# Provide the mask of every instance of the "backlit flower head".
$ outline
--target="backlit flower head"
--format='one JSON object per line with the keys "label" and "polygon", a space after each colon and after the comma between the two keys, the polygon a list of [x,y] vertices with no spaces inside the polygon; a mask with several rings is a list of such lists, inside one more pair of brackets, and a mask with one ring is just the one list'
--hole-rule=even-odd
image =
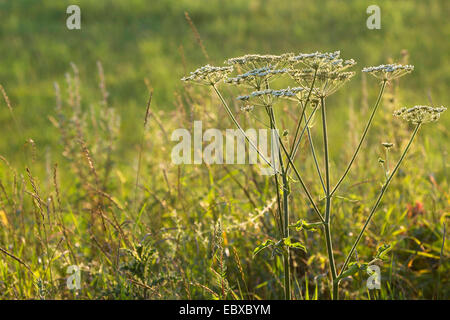
{"label": "backlit flower head", "polygon": [[297,63],[299,62],[307,67],[316,70],[323,68],[330,68],[334,65],[336,67],[344,67],[344,65],[352,65],[355,63],[354,60],[348,60],[344,61],[338,57],[341,55],[340,54],[340,51],[330,52],[323,53],[319,52],[304,54],[302,53],[293,57],[289,60],[293,63]]}
{"label": "backlit flower head", "polygon": [[295,54],[292,53],[287,53],[280,55],[267,55],[251,54],[226,60],[224,64],[235,66],[241,69],[245,72],[255,69],[270,66],[275,69],[276,68],[282,68],[286,66],[289,62],[290,58]]}
{"label": "backlit flower head", "polygon": [[233,68],[231,66],[221,67],[217,67],[206,65],[190,73],[190,75],[182,78],[181,81],[190,81],[195,82],[201,84],[209,85],[218,83],[223,79],[228,76],[228,74],[232,72]]}
{"label": "backlit flower head", "polygon": [[261,90],[252,92],[248,95],[243,95],[236,98],[239,100],[244,101],[248,101],[255,98],[260,102],[253,105],[265,106],[272,105],[275,100],[279,98],[297,99],[298,100],[302,99],[302,93],[306,90],[302,87],[296,87],[292,88],[288,87],[289,88],[276,90],[272,89]]}
{"label": "backlit flower head", "polygon": [[241,111],[245,112],[249,112],[253,111],[254,107],[253,105],[246,105],[241,107]]}
{"label": "backlit flower head", "polygon": [[226,83],[240,85],[245,85],[250,87],[259,89],[263,87],[265,83],[272,80],[276,77],[287,73],[288,69],[285,68],[281,69],[276,69],[271,65],[255,69],[253,69],[247,72],[225,80]]}
{"label": "backlit flower head", "polygon": [[382,80],[389,81],[398,78],[411,72],[415,69],[413,65],[389,64],[388,64],[386,65],[381,65],[373,67],[367,67],[363,68],[362,72],[369,73],[375,77]]}
{"label": "backlit flower head", "polygon": [[423,106],[419,105],[411,108],[402,108],[394,112],[394,116],[400,117],[407,121],[411,122],[415,124],[422,123],[433,122],[437,121],[440,117],[441,113],[447,110],[447,108],[442,106],[440,107]]}
{"label": "backlit flower head", "polygon": [[300,54],[291,58],[291,62],[295,63],[299,62],[307,68],[299,69],[293,69],[289,70],[289,74],[300,86],[309,87],[314,83],[314,87],[313,94],[317,97],[326,97],[337,91],[340,87],[353,77],[356,73],[347,71],[351,67],[357,63],[352,59],[346,60],[340,58],[340,51],[334,51],[336,52],[324,53],[318,52],[306,54]]}
{"label": "backlit flower head", "polygon": [[343,71],[333,71],[323,70],[303,69],[301,70],[295,69],[288,72],[291,77],[299,84],[304,87],[309,87],[314,79],[314,74],[315,76],[314,90],[312,92],[314,96],[319,97],[326,97],[334,93],[355,75],[355,72]]}

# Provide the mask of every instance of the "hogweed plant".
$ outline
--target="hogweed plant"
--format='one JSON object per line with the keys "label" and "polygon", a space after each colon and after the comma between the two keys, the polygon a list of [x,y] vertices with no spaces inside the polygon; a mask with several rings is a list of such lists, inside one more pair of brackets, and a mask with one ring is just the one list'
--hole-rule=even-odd
{"label": "hogweed plant", "polygon": [[[266,249],[272,250],[272,255],[280,255],[284,262],[284,290],[286,299],[291,299],[290,249],[306,250],[305,246],[291,237],[289,229],[313,231],[322,228],[324,234],[332,286],[331,290],[333,299],[339,299],[339,285],[341,280],[367,268],[385,255],[390,249],[389,245],[380,246],[374,260],[366,264],[351,262],[356,249],[392,180],[397,172],[422,124],[438,120],[445,107],[418,106],[397,110],[394,115],[414,124],[415,128],[407,144],[393,170],[389,172],[389,164],[386,162],[386,179],[366,220],[339,271],[334,256],[332,237],[332,223],[331,218],[333,198],[350,171],[363,145],[380,104],[385,89],[388,83],[413,71],[414,67],[410,65],[391,64],[364,68],[362,72],[368,73],[381,81],[379,93],[359,141],[344,171],[333,187],[330,177],[330,162],[326,100],[348,82],[356,73],[350,70],[357,63],[352,59],[345,60],[340,57],[340,51],[328,53],[319,52],[304,54],[260,55],[254,54],[225,60],[226,66],[216,67],[207,65],[196,70],[182,79],[211,87],[223,105],[229,117],[252,147],[273,170],[277,208],[276,221],[279,237],[277,241],[269,239],[262,242],[254,251],[254,255]],[[258,149],[242,128],[219,89],[220,84],[237,86],[249,90],[244,94],[236,98],[244,104],[241,110],[251,113],[262,113],[266,120],[262,122],[276,133],[276,141],[281,147],[276,155],[272,155],[272,161],[276,157],[280,165],[277,169]],[[294,162],[301,142],[306,134],[318,179],[323,190],[325,207],[321,209],[306,185],[301,173]],[[299,183],[308,201],[318,220],[309,222],[301,219],[291,224],[289,220],[290,214],[291,183]],[[290,134],[287,130],[281,131],[277,105],[291,101],[297,106],[294,133],[290,141],[285,138]],[[323,145],[323,167],[319,165],[318,157],[313,142],[310,124],[318,109],[320,111]],[[285,88],[276,88],[274,84],[282,77],[290,79],[295,85]],[[393,145],[385,142],[386,154]],[[295,178],[291,178],[291,169]]]}

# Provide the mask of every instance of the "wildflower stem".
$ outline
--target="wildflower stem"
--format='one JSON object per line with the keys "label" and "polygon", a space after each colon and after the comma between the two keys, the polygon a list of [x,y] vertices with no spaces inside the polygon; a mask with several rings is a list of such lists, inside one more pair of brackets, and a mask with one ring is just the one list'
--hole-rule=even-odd
{"label": "wildflower stem", "polygon": [[[324,150],[325,172],[326,195],[328,199],[330,195],[330,183],[329,164],[328,143],[327,128],[326,119],[325,100],[322,96],[321,101],[322,123]],[[326,215],[324,220],[328,221],[330,217]]]}
{"label": "wildflower stem", "polygon": [[[283,185],[283,200],[284,222],[284,237],[289,237],[289,213],[288,198],[290,193],[289,186],[289,182],[287,176],[287,171],[284,167],[284,163],[281,151],[279,150],[278,154],[281,168],[281,172]],[[276,123],[275,117],[272,106],[269,106],[269,114],[271,118],[272,128],[277,132],[277,136],[280,144],[282,143],[281,138],[278,133]]]}
{"label": "wildflower stem", "polygon": [[411,137],[400,158],[392,172],[382,187],[377,199],[374,205],[371,210],[369,215],[363,227],[353,245],[344,263],[339,275],[344,271],[348,264],[351,258],[365,231],[381,201],[392,179],[398,170],[410,147],[422,123],[418,123]]}
{"label": "wildflower stem", "polygon": [[385,150],[386,164],[386,170],[385,168],[386,172],[385,171],[386,180],[388,177],[390,168],[389,161],[389,150],[388,148],[384,148],[387,150]]}
{"label": "wildflower stem", "polygon": [[308,118],[307,122],[306,122],[305,126],[300,134],[300,135],[294,148],[294,150],[292,154],[291,158],[294,159],[298,150],[298,148],[299,146],[304,133],[305,132],[307,127],[312,119],[318,107],[317,105],[313,110],[309,117]]}
{"label": "wildflower stem", "polygon": [[382,84],[377,100],[370,117],[367,123],[362,136],[356,149],[344,173],[335,186],[331,192],[330,195],[332,197],[339,187],[347,175],[358,154],[361,147],[364,141],[370,127],[374,118],[375,114],[377,110],[383,94],[384,90],[386,86],[387,80],[383,80]]}
{"label": "wildflower stem", "polygon": [[276,187],[277,203],[278,210],[279,214],[279,232],[281,237],[283,237],[283,229],[284,225],[282,215],[281,216],[282,208],[281,204],[280,187],[279,189],[280,184],[278,180],[278,177],[275,173],[274,178]]}
{"label": "wildflower stem", "polygon": [[[322,223],[325,223],[325,220],[316,205],[308,189],[300,175],[291,158],[288,156],[289,154],[286,148],[282,142],[280,138],[280,144],[283,150],[283,151],[287,157],[287,159],[296,176],[299,181],[313,208]],[[279,138],[278,131],[277,133],[277,134]]]}
{"label": "wildflower stem", "polygon": [[215,84],[211,84],[211,85],[221,101],[226,110],[227,113],[233,122],[240,131],[244,137],[248,142],[256,151],[261,158],[276,172],[278,172],[278,171],[266,158],[259,150],[255,145],[252,140],[248,137],[234,116],[230,109],[228,105],[221,94],[218,90]]}
{"label": "wildflower stem", "polygon": [[320,169],[317,159],[313,142],[306,118],[306,116],[304,119],[308,137],[309,142],[312,154],[316,169],[317,172],[323,189],[324,193],[326,192],[326,188],[323,179]]}
{"label": "wildflower stem", "polygon": [[[289,182],[287,176],[287,171],[284,167],[283,159],[280,149],[278,153],[281,169],[283,191],[283,211],[284,221],[282,233],[282,238],[289,238],[289,197],[290,191]],[[286,247],[283,255],[284,265],[284,275],[285,297],[286,301],[291,299],[290,278],[290,262],[289,247]],[[275,117],[272,106],[267,106],[267,110],[270,120],[271,129],[276,131],[279,142],[282,143],[281,138],[278,134]],[[279,210],[280,218],[282,213]],[[277,175],[274,176],[277,178]]]}
{"label": "wildflower stem", "polygon": [[332,247],[332,242],[330,224],[331,201],[330,190],[330,183],[329,160],[328,140],[327,129],[326,116],[325,101],[324,97],[321,97],[321,102],[322,122],[324,151],[325,173],[325,185],[326,199],[325,216],[324,231],[326,239],[326,244],[330,267],[331,274],[333,283],[333,292],[332,299],[334,300],[338,299],[338,294],[336,290],[337,286],[336,282],[337,276],[333,250]]}
{"label": "wildflower stem", "polygon": [[[314,75],[314,76],[305,104],[302,109],[302,113],[300,118],[297,124],[293,142],[290,152],[289,157],[291,158],[295,158],[295,154],[297,150],[296,146],[298,145],[301,140],[304,130],[298,139],[298,143],[297,144],[297,139],[299,131],[301,126],[302,118],[304,117],[306,108],[310,100],[310,97],[313,90],[317,74],[317,70],[316,68]],[[287,169],[289,169],[289,162],[287,165]]]}

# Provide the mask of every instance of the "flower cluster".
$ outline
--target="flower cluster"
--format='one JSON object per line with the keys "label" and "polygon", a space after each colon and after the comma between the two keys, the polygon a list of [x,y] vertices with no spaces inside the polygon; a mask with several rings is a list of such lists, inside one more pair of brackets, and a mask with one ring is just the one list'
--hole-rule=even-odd
{"label": "flower cluster", "polygon": [[280,55],[267,55],[251,54],[235,58],[231,58],[225,61],[225,64],[232,65],[240,68],[245,71],[249,71],[255,69],[257,69],[268,66],[272,66],[272,68],[281,68],[285,66],[289,63],[290,59],[294,55],[291,53],[288,53]]}
{"label": "flower cluster", "polygon": [[304,87],[308,87],[311,86],[312,82],[315,81],[314,88],[312,92],[314,96],[319,97],[326,97],[334,93],[355,75],[355,72],[345,71],[336,71],[320,70],[306,69],[300,70],[296,69],[289,71],[289,75],[299,84]]}
{"label": "flower cluster", "polygon": [[400,117],[407,121],[411,122],[415,124],[431,122],[437,121],[440,117],[441,113],[448,109],[442,106],[440,107],[423,106],[419,105],[411,108],[402,108],[394,112],[394,116]]}
{"label": "flower cluster", "polygon": [[256,104],[254,105],[266,106],[271,105],[275,99],[280,98],[291,98],[299,100],[302,99],[301,93],[302,93],[306,90],[302,87],[296,87],[292,88],[288,87],[289,88],[276,90],[272,89],[261,90],[252,92],[248,95],[244,95],[237,97],[238,100],[245,101],[249,101],[249,100],[257,97],[261,104]]}
{"label": "flower cluster", "polygon": [[285,68],[281,69],[276,69],[271,65],[269,65],[264,67],[253,69],[245,73],[237,75],[236,77],[229,78],[225,80],[226,83],[240,85],[246,85],[258,89],[262,87],[266,83],[270,80],[273,80],[274,76],[279,76],[288,72],[288,69]]}
{"label": "flower cluster", "polygon": [[413,71],[415,67],[411,65],[391,64],[386,65],[381,65],[373,67],[366,67],[362,69],[362,72],[370,73],[370,74],[379,79],[386,81],[390,81],[396,79]]}
{"label": "flower cluster", "polygon": [[228,76],[228,74],[232,72],[233,68],[229,66],[223,67],[217,67],[206,65],[190,73],[190,75],[182,78],[181,81],[190,81],[195,82],[200,84],[211,85],[215,84],[219,82],[223,79]]}
{"label": "flower cluster", "polygon": [[290,59],[292,63],[296,63],[300,62],[305,66],[314,70],[320,70],[332,72],[337,71],[335,72],[342,71],[356,64],[356,62],[352,59],[348,60],[344,60],[340,58],[340,51],[336,51],[331,53],[324,53],[318,52],[306,54],[300,54],[295,56]]}
{"label": "flower cluster", "polygon": [[337,51],[329,53],[324,53],[318,52],[307,54],[300,54],[291,58],[291,61],[295,63],[300,62],[307,68],[299,69],[293,69],[289,70],[289,75],[300,85],[304,87],[310,87],[314,83],[314,87],[313,94],[317,97],[326,97],[335,92],[356,74],[345,70],[355,65],[356,63],[353,59],[345,60],[340,58],[340,51]]}

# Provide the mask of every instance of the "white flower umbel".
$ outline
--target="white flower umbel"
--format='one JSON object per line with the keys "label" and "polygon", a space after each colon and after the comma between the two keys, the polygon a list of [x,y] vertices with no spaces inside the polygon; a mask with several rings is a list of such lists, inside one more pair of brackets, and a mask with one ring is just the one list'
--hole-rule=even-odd
{"label": "white flower umbel", "polygon": [[291,58],[290,60],[292,64],[300,63],[309,68],[316,70],[324,70],[332,72],[337,71],[342,71],[356,64],[356,62],[352,59],[346,60],[340,59],[340,51],[337,51],[329,53],[328,52],[324,53],[319,52],[304,54],[300,54]]}
{"label": "white flower umbel", "polygon": [[355,72],[347,71],[336,71],[320,70],[316,71],[311,69],[305,69],[301,70],[290,70],[289,74],[296,82],[302,86],[309,86],[315,80],[313,95],[317,97],[326,97],[336,92],[340,88],[355,75]]}
{"label": "white flower umbel", "polygon": [[287,53],[280,55],[270,55],[250,54],[239,57],[229,59],[225,61],[225,64],[231,65],[241,69],[245,72],[247,72],[251,70],[269,66],[269,65],[275,68],[282,68],[289,64],[290,58],[295,55],[292,53]]}
{"label": "white flower umbel", "polygon": [[226,77],[231,73],[233,69],[231,66],[223,67],[217,67],[206,65],[190,73],[190,75],[182,78],[181,81],[189,81],[194,82],[200,84],[208,85],[215,84],[219,82]]}
{"label": "white flower umbel", "polygon": [[259,106],[268,106],[273,104],[275,100],[279,98],[283,98],[299,100],[303,99],[302,93],[307,89],[300,87],[296,87],[292,88],[288,87],[288,88],[276,90],[270,89],[255,91],[247,95],[238,96],[236,100],[247,101],[253,99],[257,99],[259,103],[254,103],[254,105]]}
{"label": "white flower umbel", "polygon": [[422,123],[433,122],[437,121],[440,117],[441,113],[447,110],[447,108],[442,106],[438,107],[424,106],[418,105],[411,108],[402,108],[394,112],[394,116],[400,117],[407,121],[411,122],[415,124]]}
{"label": "white flower umbel", "polygon": [[241,85],[253,88],[259,90],[265,85],[269,82],[282,75],[288,73],[289,70],[286,68],[280,69],[276,69],[271,65],[251,70],[247,72],[228,79],[224,80],[227,84]]}
{"label": "white flower umbel", "polygon": [[411,65],[391,64],[382,65],[362,68],[362,71],[370,74],[377,78],[382,80],[389,81],[396,79],[405,75],[413,71],[415,66]]}

